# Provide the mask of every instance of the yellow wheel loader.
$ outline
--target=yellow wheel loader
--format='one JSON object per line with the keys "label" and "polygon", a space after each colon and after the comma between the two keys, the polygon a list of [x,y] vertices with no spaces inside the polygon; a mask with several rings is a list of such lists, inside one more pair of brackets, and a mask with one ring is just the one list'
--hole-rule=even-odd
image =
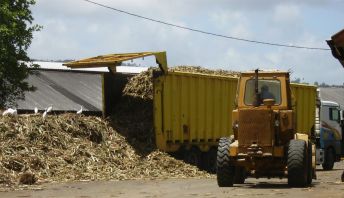
{"label": "yellow wheel loader", "polygon": [[[316,94],[316,87],[300,85],[301,90],[297,90],[297,85],[293,85],[293,91],[290,85],[289,73],[276,71],[266,72],[256,70],[253,72],[242,73],[238,85],[236,100],[236,107],[233,111],[232,118],[233,135],[230,137],[224,137],[219,140],[217,155],[217,182],[220,187],[230,187],[234,184],[239,184],[244,182],[247,177],[253,177],[258,178],[263,177],[272,178],[270,177],[288,178],[288,184],[293,187],[302,187],[310,185],[315,177],[315,162],[314,129]],[[308,104],[309,108],[305,108]]]}

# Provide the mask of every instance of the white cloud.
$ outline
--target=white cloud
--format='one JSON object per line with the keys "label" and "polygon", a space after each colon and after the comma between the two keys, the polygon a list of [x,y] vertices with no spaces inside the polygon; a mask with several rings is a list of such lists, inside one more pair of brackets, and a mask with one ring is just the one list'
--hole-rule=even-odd
{"label": "white cloud", "polygon": [[88,32],[92,33],[96,33],[99,32],[99,25],[97,24],[91,24],[86,28]]}
{"label": "white cloud", "polygon": [[273,17],[274,21],[278,23],[292,23],[296,22],[301,18],[300,14],[300,7],[296,5],[290,4],[279,4],[281,5],[277,5],[274,10]]}
{"label": "white cloud", "polygon": [[221,10],[221,9],[218,11],[210,14],[211,21],[217,29],[225,35],[236,37],[245,38],[247,39],[251,37],[251,33],[249,29],[250,24],[246,16],[244,16],[242,12],[228,12],[228,10]]}
{"label": "white cloud", "polygon": [[242,12],[228,12],[228,10],[220,10],[218,11],[213,13],[212,12],[210,16],[213,22],[215,22],[217,26],[221,26],[219,27],[225,26],[229,24],[238,23],[247,23],[247,19],[246,18],[243,14]]}
{"label": "white cloud", "polygon": [[251,37],[251,33],[248,28],[244,25],[242,24],[238,24],[240,25],[237,25],[230,29],[229,32],[230,34],[229,35],[236,37],[248,39]]}

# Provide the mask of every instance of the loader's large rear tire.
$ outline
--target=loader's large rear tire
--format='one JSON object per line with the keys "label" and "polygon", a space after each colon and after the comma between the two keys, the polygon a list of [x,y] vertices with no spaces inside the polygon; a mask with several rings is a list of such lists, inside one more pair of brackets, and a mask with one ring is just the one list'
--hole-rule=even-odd
{"label": "loader's large rear tire", "polygon": [[335,160],[335,156],[334,152],[332,148],[327,148],[329,149],[326,149],[324,158],[324,162],[323,162],[322,166],[324,170],[332,170],[334,165]]}
{"label": "loader's large rear tire", "polygon": [[308,168],[307,151],[307,146],[305,141],[301,140],[291,140],[289,144],[288,151],[287,168],[288,166],[288,185],[292,187],[303,187],[307,185]]}
{"label": "loader's large rear tire", "polygon": [[230,158],[229,154],[230,142],[231,142],[229,138],[221,138],[219,141],[218,149],[217,154],[217,178],[218,186],[221,187],[229,187],[233,186],[235,173],[235,167],[230,164]]}

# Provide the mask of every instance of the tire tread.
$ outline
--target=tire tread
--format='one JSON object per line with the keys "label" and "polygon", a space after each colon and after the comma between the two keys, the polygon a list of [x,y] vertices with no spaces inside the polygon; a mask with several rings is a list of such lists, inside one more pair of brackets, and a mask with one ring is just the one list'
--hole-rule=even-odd
{"label": "tire tread", "polygon": [[230,158],[229,153],[228,153],[231,141],[229,138],[221,138],[219,141],[217,153],[217,182],[219,187],[229,187],[233,186],[234,179],[235,167],[231,166],[230,163]]}

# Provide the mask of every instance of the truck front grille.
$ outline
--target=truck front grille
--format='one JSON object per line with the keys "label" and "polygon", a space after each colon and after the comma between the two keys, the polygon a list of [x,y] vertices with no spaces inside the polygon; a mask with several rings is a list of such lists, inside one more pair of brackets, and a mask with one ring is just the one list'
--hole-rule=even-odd
{"label": "truck front grille", "polygon": [[239,120],[238,139],[239,147],[247,147],[253,144],[260,146],[272,146],[273,142],[274,135],[273,118],[273,114],[272,110],[268,109],[243,109],[238,112],[239,116]]}

